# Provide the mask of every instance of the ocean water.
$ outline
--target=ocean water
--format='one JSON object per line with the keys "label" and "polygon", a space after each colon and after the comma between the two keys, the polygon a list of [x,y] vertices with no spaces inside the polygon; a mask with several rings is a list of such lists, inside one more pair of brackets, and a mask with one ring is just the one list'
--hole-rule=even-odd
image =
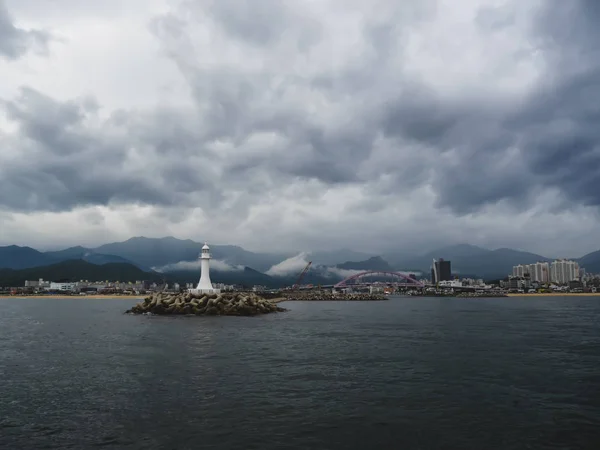
{"label": "ocean water", "polygon": [[386,302],[286,303],[289,312],[259,317],[146,317],[121,314],[136,301],[76,299],[0,299],[0,449],[346,449],[600,449],[600,297],[571,297],[479,299],[397,298]]}

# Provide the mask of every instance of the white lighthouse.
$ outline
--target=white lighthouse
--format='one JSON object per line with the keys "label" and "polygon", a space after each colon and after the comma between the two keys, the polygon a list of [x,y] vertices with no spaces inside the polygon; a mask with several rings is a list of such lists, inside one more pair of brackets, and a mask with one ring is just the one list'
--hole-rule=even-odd
{"label": "white lighthouse", "polygon": [[211,282],[210,277],[210,273],[209,262],[211,258],[209,246],[205,243],[201,251],[199,258],[201,262],[201,274],[199,282],[196,288],[189,290],[193,293],[203,294],[208,293],[220,293],[220,289],[214,289]]}

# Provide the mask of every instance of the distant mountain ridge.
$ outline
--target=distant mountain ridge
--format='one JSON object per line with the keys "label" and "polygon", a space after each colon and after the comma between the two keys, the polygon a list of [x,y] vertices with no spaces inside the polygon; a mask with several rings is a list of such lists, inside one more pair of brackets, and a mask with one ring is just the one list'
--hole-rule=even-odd
{"label": "distant mountain ridge", "polygon": [[[491,250],[467,244],[462,244],[445,247],[422,255],[403,254],[399,252],[388,253],[377,256],[345,249],[331,252],[321,251],[307,254],[314,266],[304,279],[306,283],[326,284],[331,282],[336,272],[326,268],[334,268],[339,271],[368,270],[429,272],[433,259],[443,258],[451,261],[453,272],[459,276],[468,275],[490,279],[503,278],[511,272],[514,265],[533,263],[539,261],[551,261],[550,258],[528,252],[504,248]],[[18,270],[53,265],[70,260],[80,260],[97,265],[118,263],[132,265],[146,273],[152,273],[154,269],[183,262],[187,264],[196,261],[203,243],[187,239],[183,240],[172,237],[158,238],[135,237],[125,241],[105,244],[93,249],[79,246],[56,251],[41,252],[32,248],[13,245],[0,247],[0,268]],[[291,252],[271,253],[261,253],[248,251],[239,246],[211,244],[211,251],[216,262],[211,271],[225,280],[232,280],[243,271],[250,270],[244,277],[248,279],[253,277],[266,283],[288,277],[293,282],[300,272],[301,267],[292,268],[285,276],[265,278],[270,276],[265,274],[271,267],[298,255]],[[600,249],[575,260],[589,272],[600,273]],[[220,270],[217,263],[230,265],[244,270]],[[173,270],[188,277],[191,272],[199,272],[198,268],[187,270]]]}
{"label": "distant mountain ridge", "polygon": [[[102,245],[95,250],[101,253],[115,255],[148,267],[161,267],[183,261],[192,261],[197,259],[204,243],[190,240],[180,240],[172,237],[156,238],[135,237],[125,241]],[[275,264],[293,255],[282,253],[258,253],[250,252],[238,246],[211,244],[211,252],[213,258],[235,265],[248,266],[260,271],[265,271]]]}
{"label": "distant mountain ridge", "polygon": [[347,270],[380,271],[393,271],[393,269],[389,263],[379,256],[375,256],[363,261],[354,262],[352,261],[347,261],[341,264],[337,264],[336,268]]}
{"label": "distant mountain ridge", "polygon": [[444,248],[416,257],[410,257],[398,259],[394,259],[393,255],[389,256],[393,264],[405,270],[414,270],[429,271],[432,264],[433,258],[437,260],[441,258],[451,261],[452,270],[456,275],[469,274],[489,279],[498,278],[503,278],[512,272],[512,266],[520,264],[529,264],[541,261],[551,261],[551,259],[532,253],[504,248],[490,250],[467,244],[461,244]]}
{"label": "distant mountain ridge", "polygon": [[310,252],[309,255],[311,260],[314,264],[328,266],[333,266],[345,262],[362,261],[377,255],[346,249],[340,249],[342,250],[324,251],[320,251]]}
{"label": "distant mountain ridge", "polygon": [[10,269],[0,269],[0,286],[11,287],[23,287],[26,280],[37,280],[41,278],[48,281],[63,281],[74,282],[82,280],[97,281],[125,281],[148,280],[159,281],[163,278],[160,274],[145,272],[131,264],[123,263],[109,263],[101,265],[94,264],[83,260],[72,259],[49,265],[18,270]]}
{"label": "distant mountain ridge", "polygon": [[[136,265],[135,263],[124,258],[114,255],[109,255],[98,253],[93,250],[79,246],[57,251],[41,252],[29,247],[22,247],[12,246],[0,247],[0,268],[8,268],[17,270],[50,265],[69,260],[76,260],[80,259],[97,265],[101,265],[109,263],[124,263]],[[143,271],[146,268],[140,267]]]}
{"label": "distant mountain ridge", "polygon": [[24,247],[13,245],[0,247],[0,268],[8,268],[18,270],[32,267],[49,265],[58,262],[51,256],[38,251],[30,247]]}

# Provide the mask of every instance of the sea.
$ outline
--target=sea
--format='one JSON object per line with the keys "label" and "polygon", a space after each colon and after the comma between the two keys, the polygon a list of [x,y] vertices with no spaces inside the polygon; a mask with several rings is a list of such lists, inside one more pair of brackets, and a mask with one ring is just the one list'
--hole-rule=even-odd
{"label": "sea", "polygon": [[287,312],[255,317],[154,317],[123,314],[136,300],[112,299],[0,299],[0,449],[14,450],[37,449],[337,449],[463,449],[600,449],[600,297],[493,298],[495,299],[394,297],[382,302],[284,302]]}

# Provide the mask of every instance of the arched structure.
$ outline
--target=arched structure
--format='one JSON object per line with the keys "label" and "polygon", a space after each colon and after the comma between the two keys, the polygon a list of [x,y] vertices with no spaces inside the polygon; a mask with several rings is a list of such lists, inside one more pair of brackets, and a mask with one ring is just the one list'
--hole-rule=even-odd
{"label": "arched structure", "polygon": [[351,276],[341,281],[334,285],[335,288],[347,287],[349,281],[354,281],[358,280],[363,277],[373,275],[378,275],[394,277],[400,278],[404,280],[408,284],[414,285],[420,287],[426,286],[421,282],[402,273],[397,272],[383,271],[364,271]]}

